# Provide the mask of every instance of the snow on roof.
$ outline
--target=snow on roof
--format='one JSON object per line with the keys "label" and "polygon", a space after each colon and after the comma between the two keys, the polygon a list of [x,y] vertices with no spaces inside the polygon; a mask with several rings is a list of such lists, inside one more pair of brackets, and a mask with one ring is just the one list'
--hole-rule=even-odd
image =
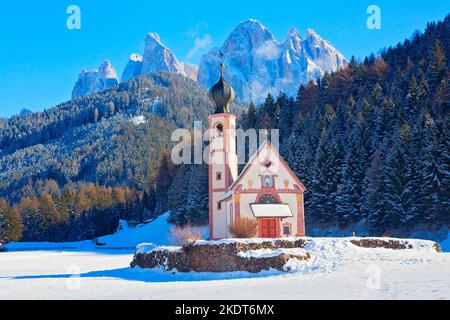
{"label": "snow on roof", "polygon": [[282,217],[280,218],[289,217],[293,217],[293,215],[291,211],[289,206],[286,204],[251,204],[251,209],[253,213],[256,218],[267,217]]}

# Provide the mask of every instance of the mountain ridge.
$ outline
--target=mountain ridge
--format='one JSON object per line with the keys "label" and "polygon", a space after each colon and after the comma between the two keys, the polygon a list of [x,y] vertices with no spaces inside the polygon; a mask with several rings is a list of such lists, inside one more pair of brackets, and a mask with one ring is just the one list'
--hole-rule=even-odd
{"label": "mountain ridge", "polygon": [[[260,103],[270,91],[273,95],[282,91],[293,95],[300,85],[323,76],[325,72],[332,72],[348,63],[344,56],[327,41],[322,39],[313,29],[308,29],[304,41],[295,27],[289,29],[287,37],[282,41],[277,41],[269,29],[255,19],[250,19],[238,24],[231,32],[225,40],[221,48],[211,48],[207,54],[203,55],[198,65],[180,61],[176,56],[162,41],[160,36],[155,32],[148,33],[145,40],[145,48],[142,54],[132,53],[122,73],[121,82],[125,82],[132,78],[157,72],[167,72],[181,75],[197,81],[207,89],[215,83],[219,76],[219,64],[223,62],[219,55],[222,51],[225,55],[225,75],[235,89],[238,99],[248,103],[251,99]],[[107,89],[116,84],[105,85],[99,84],[97,73],[93,74],[83,71],[74,89],[73,98]],[[246,50],[242,50],[242,46],[246,46]]]}
{"label": "mountain ridge", "polygon": [[325,73],[335,71],[348,63],[347,59],[327,41],[323,40],[313,29],[308,29],[305,40],[301,38],[296,28],[291,27],[285,40],[279,42],[269,30],[257,20],[251,19],[239,24],[230,34],[224,42],[222,46],[211,49],[200,61],[198,82],[207,87],[211,86],[219,76],[218,64],[224,62],[226,67],[224,72],[228,82],[233,86],[238,97],[243,101],[248,102],[252,100],[258,103],[262,102],[269,92],[275,95],[279,92],[285,92],[289,95],[294,95],[300,85],[322,77]]}

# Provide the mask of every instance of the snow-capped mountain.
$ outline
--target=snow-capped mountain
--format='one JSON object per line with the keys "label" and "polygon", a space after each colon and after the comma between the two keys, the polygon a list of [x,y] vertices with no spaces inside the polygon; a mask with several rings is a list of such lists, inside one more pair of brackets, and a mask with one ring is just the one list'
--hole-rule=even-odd
{"label": "snow-capped mountain", "polygon": [[110,61],[104,61],[98,70],[89,70],[91,71],[84,70],[81,72],[72,92],[72,100],[82,96],[88,95],[95,92],[99,92],[113,87],[118,84],[118,79],[117,74],[113,66]]}
{"label": "snow-capped mountain", "polygon": [[348,62],[343,55],[328,42],[324,40],[312,29],[308,29],[305,39],[302,39],[295,28],[291,28],[286,39],[282,42],[278,42],[270,31],[258,21],[251,19],[240,24],[233,30],[221,48],[214,48],[207,54],[202,57],[199,67],[198,82],[206,87],[210,87],[217,81],[220,71],[218,67],[222,60],[220,53],[224,55],[223,60],[225,64],[225,76],[227,80],[234,88],[238,97],[243,101],[252,101],[261,102],[270,91],[273,95],[283,91],[290,95],[294,95],[298,89],[299,85],[320,77],[327,71],[333,71],[343,66]]}
{"label": "snow-capped mountain", "polygon": [[[291,28],[286,39],[279,43],[270,31],[258,21],[251,19],[240,24],[233,30],[220,48],[214,48],[201,58],[200,66],[179,61],[173,52],[162,43],[159,34],[152,32],[147,34],[145,41],[145,47],[143,55],[136,53],[132,54],[122,74],[121,82],[125,82],[132,78],[157,72],[165,72],[178,74],[199,82],[204,87],[209,88],[216,82],[219,76],[219,66],[222,61],[220,53],[224,54],[225,76],[235,90],[238,98],[246,102],[253,100],[258,103],[262,101],[269,92],[275,95],[282,90],[290,95],[295,95],[300,84],[309,82],[323,76],[326,71],[334,71],[343,66],[348,62],[343,55],[328,42],[324,40],[312,29],[307,30],[306,36],[303,40],[295,28]],[[110,62],[105,62],[99,70],[89,71],[82,71],[73,91],[73,98],[104,90],[109,88],[117,83],[117,76]]]}

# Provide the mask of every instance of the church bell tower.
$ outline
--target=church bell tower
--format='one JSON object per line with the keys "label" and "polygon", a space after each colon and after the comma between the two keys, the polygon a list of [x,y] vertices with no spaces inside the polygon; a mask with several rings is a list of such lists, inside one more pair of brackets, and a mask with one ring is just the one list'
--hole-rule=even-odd
{"label": "church bell tower", "polygon": [[234,182],[238,175],[238,165],[236,149],[236,116],[231,113],[230,108],[235,96],[234,90],[225,80],[223,76],[223,63],[220,66],[221,71],[219,80],[210,90],[209,94],[216,107],[214,114],[211,114],[208,119],[209,135],[209,211],[210,239],[214,239],[225,238],[227,234],[227,222],[226,211],[224,207],[225,204],[221,202],[230,186]]}

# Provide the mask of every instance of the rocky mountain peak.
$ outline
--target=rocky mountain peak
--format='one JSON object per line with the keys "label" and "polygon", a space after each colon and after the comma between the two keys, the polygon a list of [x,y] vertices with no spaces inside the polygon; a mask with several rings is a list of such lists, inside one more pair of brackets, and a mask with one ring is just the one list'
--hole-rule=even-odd
{"label": "rocky mountain peak", "polygon": [[98,74],[102,77],[106,79],[109,78],[113,79],[117,79],[117,74],[115,69],[110,61],[106,60],[100,66],[98,70]]}
{"label": "rocky mountain peak", "polygon": [[251,19],[239,24],[230,34],[221,48],[212,48],[208,54],[203,56],[200,62],[198,79],[199,83],[210,88],[217,80],[219,72],[218,65],[221,61],[220,52],[224,53],[225,71],[225,76],[236,92],[237,97],[244,102],[253,100],[257,103],[262,102],[269,92],[275,95],[282,90],[290,95],[296,94],[299,86],[323,75],[326,71],[331,72],[345,65],[347,61],[343,55],[328,42],[324,40],[312,29],[308,29],[304,41],[296,28],[290,28],[287,37],[283,42],[279,43],[270,31],[257,20]]}
{"label": "rocky mountain peak", "polygon": [[111,62],[106,60],[102,63],[98,69],[94,70],[82,70],[72,92],[72,98],[75,99],[79,97],[91,94],[91,93],[103,91],[111,88],[118,84],[117,74]]}
{"label": "rocky mountain peak", "polygon": [[142,71],[142,66],[143,58],[144,57],[139,54],[135,53],[132,53],[130,57],[128,62],[122,74],[121,81],[124,82],[128,81],[128,80],[138,76],[141,75]]}
{"label": "rocky mountain peak", "polygon": [[142,73],[144,75],[156,72],[167,72],[179,74],[186,76],[183,66],[178,60],[172,52],[163,44],[162,45],[159,35],[156,33],[152,32],[147,35],[145,42],[145,47],[142,64]]}
{"label": "rocky mountain peak", "polygon": [[275,38],[273,34],[264,26],[258,21],[253,19],[251,19],[241,23],[233,30],[225,41],[222,48],[224,54],[235,53],[238,51],[249,51],[256,50],[266,43],[275,42]]}
{"label": "rocky mountain peak", "polygon": [[302,40],[301,36],[296,28],[290,28],[286,39],[284,42],[284,47],[288,49],[290,49],[296,52],[298,52],[301,50]]}
{"label": "rocky mountain peak", "polygon": [[161,41],[159,34],[158,34],[154,32],[150,32],[149,34],[148,32],[147,39],[152,40],[153,40],[160,43]]}

